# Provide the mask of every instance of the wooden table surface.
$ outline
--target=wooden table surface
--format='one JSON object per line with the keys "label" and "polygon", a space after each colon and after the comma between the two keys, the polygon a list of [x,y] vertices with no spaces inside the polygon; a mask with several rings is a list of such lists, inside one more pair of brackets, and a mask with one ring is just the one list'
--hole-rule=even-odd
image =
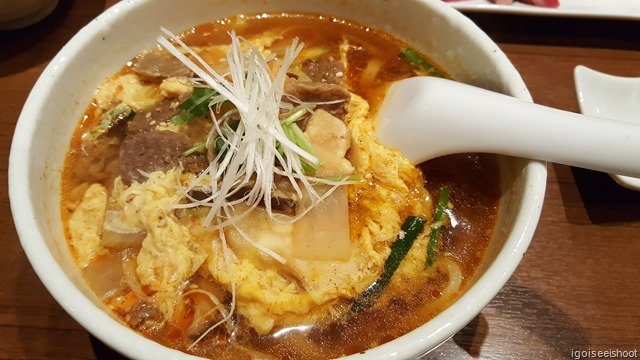
{"label": "wooden table surface", "polygon": [[[544,206],[539,224],[529,250],[513,276],[493,301],[465,328],[425,359],[551,359],[570,358],[573,351],[602,350],[634,351],[640,346],[640,193],[626,190],[618,186],[605,174],[550,163]],[[8,155],[15,124],[28,93],[50,59],[78,30],[115,1],[62,1],[52,16],[37,25],[18,31],[0,32],[0,192],[2,204],[0,211],[0,359],[111,359],[119,357],[81,328],[49,295],[31,268],[19,244],[10,211],[7,188]],[[573,68],[579,64],[620,76],[640,77],[640,22],[627,21],[519,16],[487,14],[467,14],[498,43],[518,69],[536,102],[564,110],[578,111],[572,75]]]}

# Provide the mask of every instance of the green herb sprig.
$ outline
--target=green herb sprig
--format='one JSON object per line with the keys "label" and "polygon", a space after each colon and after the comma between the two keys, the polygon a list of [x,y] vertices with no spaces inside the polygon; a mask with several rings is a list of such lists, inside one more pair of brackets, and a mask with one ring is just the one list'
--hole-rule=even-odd
{"label": "green herb sprig", "polygon": [[401,231],[397,238],[391,246],[391,253],[385,262],[381,276],[361,294],[357,295],[350,309],[349,314],[353,315],[367,309],[373,305],[380,295],[390,282],[393,275],[409,251],[418,236],[424,227],[426,220],[422,218],[414,216],[408,216],[401,227]]}
{"label": "green herb sprig", "polygon": [[446,208],[449,201],[450,193],[449,187],[443,187],[440,192],[440,193],[434,216],[433,223],[429,236],[429,240],[427,248],[426,268],[430,268],[435,262],[435,255],[436,250],[441,227],[443,222]]}
{"label": "green herb sprig", "polygon": [[218,93],[214,90],[209,88],[203,88],[199,87],[194,89],[192,95],[179,105],[180,113],[171,119],[171,122],[176,125],[181,125],[200,117],[204,116],[209,113],[209,107],[210,99]]}
{"label": "green herb sprig", "polygon": [[419,55],[415,50],[408,48],[399,53],[399,57],[414,67],[418,69],[426,72],[426,75],[440,77],[444,77],[442,73],[436,68]]}

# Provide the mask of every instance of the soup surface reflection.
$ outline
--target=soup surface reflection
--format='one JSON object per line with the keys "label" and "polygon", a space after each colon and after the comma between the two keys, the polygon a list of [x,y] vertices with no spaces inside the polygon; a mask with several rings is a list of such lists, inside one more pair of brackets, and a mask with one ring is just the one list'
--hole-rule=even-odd
{"label": "soup surface reflection", "polygon": [[262,358],[327,359],[360,352],[395,339],[433,318],[463,293],[482,260],[494,231],[500,198],[498,162],[494,157],[473,154],[444,157],[414,167],[400,154],[377,143],[374,137],[375,115],[391,82],[413,76],[447,76],[443,69],[405,43],[381,31],[333,18],[307,14],[265,14],[258,16],[239,16],[197,26],[176,37],[166,31],[163,45],[138,55],[98,88],[70,142],[62,178],[62,215],[69,247],[88,284],[113,315],[139,333],[169,347],[208,358]]}

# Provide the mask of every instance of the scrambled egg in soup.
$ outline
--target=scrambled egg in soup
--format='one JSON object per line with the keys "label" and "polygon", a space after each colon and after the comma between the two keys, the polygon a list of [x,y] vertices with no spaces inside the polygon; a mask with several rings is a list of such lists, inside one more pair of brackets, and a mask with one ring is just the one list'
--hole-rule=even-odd
{"label": "scrambled egg in soup", "polygon": [[[290,261],[274,268],[257,254],[243,257],[232,250],[231,268],[227,267],[220,243],[214,240],[217,232],[191,226],[190,219],[186,221],[177,218],[167,207],[178,202],[182,196],[179,186],[187,186],[188,176],[181,176],[177,169],[151,173],[148,180],[125,187],[120,178],[116,178],[112,197],[109,201],[114,202],[119,221],[131,228],[146,232],[137,260],[136,272],[142,285],[152,290],[154,303],[170,320],[181,295],[181,286],[204,264],[216,280],[225,285],[237,284],[237,308],[258,332],[267,333],[275,326],[310,323],[309,312],[313,318],[324,316],[337,301],[352,297],[365,290],[379,275],[389,251],[389,245],[395,238],[407,213],[430,217],[430,196],[422,185],[422,173],[399,154],[376,143],[369,107],[365,100],[352,94],[346,121],[352,135],[351,159],[356,172],[364,176],[364,184],[349,185],[348,194],[350,207],[351,245],[349,257],[338,261],[296,259],[291,252],[293,248],[293,224],[284,225],[273,223],[265,216],[262,221],[269,223],[258,236],[269,237],[273,227],[279,227],[274,238],[270,239],[272,247],[283,249],[283,253]],[[105,186],[94,184],[88,189],[69,223],[70,241],[78,257],[79,264],[85,265],[100,252],[100,241],[107,199]],[[333,219],[329,218],[325,225],[330,226]],[[363,224],[359,218],[367,219]],[[189,231],[196,228],[195,234]]]}

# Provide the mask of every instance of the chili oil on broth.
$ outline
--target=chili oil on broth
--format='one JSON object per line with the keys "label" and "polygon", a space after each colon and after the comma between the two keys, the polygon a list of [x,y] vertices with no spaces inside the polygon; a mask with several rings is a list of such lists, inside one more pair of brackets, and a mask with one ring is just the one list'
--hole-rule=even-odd
{"label": "chili oil on broth", "polygon": [[[449,186],[452,192],[448,214],[456,223],[447,223],[442,232],[437,262],[431,269],[423,271],[426,251],[426,234],[417,240],[390,283],[373,307],[353,316],[344,316],[352,301],[346,297],[333,302],[326,316],[312,316],[318,323],[276,327],[266,334],[257,333],[239,313],[233,316],[233,338],[225,326],[219,327],[192,348],[193,338],[186,337],[183,322],[194,318],[194,304],[208,301],[205,296],[196,292],[182,298],[175,311],[176,315],[160,329],[136,328],[138,332],[164,345],[205,357],[216,358],[250,358],[254,356],[281,358],[332,358],[359,352],[392,340],[423,324],[451,304],[462,292],[481,261],[493,233],[499,199],[499,175],[495,158],[470,155],[466,157],[446,157],[423,164],[420,168],[425,174],[426,182],[419,176],[409,185],[412,190],[398,214],[403,218],[412,214],[416,202],[431,203],[431,196],[437,197],[442,186]],[[300,38],[308,51],[319,51],[324,56],[340,57],[340,46],[347,38],[350,46],[346,56],[349,65],[344,72],[347,89],[367,101],[373,112],[378,108],[390,83],[419,73],[411,66],[397,57],[408,45],[382,32],[337,19],[305,14],[275,14],[255,16],[239,16],[197,26],[180,36],[189,46],[200,47],[228,44],[231,29],[248,39],[264,34],[278,34],[279,38],[270,45],[271,52],[281,55],[294,37]],[[92,183],[104,184],[108,192],[113,191],[113,181],[119,174],[119,147],[126,135],[123,127],[114,126],[107,137],[89,146],[83,146],[82,137],[103,113],[94,101],[87,109],[71,141],[62,176],[62,218],[69,238],[68,221]],[[137,301],[123,279],[131,276],[135,258],[132,248],[103,249],[95,261],[83,271],[89,285],[122,322],[131,326],[131,313],[122,310]],[[369,209],[365,204],[370,193],[380,186],[378,179],[365,178],[362,184],[349,186],[349,226],[353,238],[365,227]],[[187,282],[182,290],[205,289],[227,305],[232,299],[227,288],[213,279],[202,266]],[[183,219],[193,219],[202,214],[179,212]],[[149,306],[138,313],[155,316],[153,307]],[[123,67],[119,74],[131,74],[130,64]],[[97,275],[115,273],[113,277]],[[223,53],[210,56],[224,57]],[[420,215],[431,215],[429,210]]]}

